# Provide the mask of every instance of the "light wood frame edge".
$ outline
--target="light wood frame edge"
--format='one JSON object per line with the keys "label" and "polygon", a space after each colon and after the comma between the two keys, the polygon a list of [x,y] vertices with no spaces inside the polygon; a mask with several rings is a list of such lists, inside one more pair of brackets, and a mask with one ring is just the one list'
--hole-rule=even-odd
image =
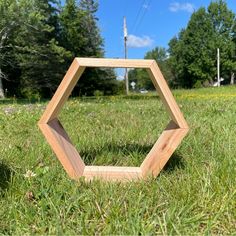
{"label": "light wood frame edge", "polygon": [[[189,128],[165,80],[158,66],[154,60],[111,59],[89,58],[75,58],[63,79],[52,99],[49,103],[42,117],[38,123],[39,127],[53,150],[69,176],[73,179],[77,179],[82,176],[89,180],[96,178],[107,180],[116,180],[120,181],[141,179],[151,176],[157,176],[163,168],[184,137],[188,132]],[[69,96],[86,67],[110,67],[115,68],[119,67],[142,68],[146,68],[157,91],[172,120],[158,139],[149,153],[144,160],[140,167],[125,167],[103,166],[86,166],[79,154],[73,145],[69,137],[57,118],[60,110]]]}

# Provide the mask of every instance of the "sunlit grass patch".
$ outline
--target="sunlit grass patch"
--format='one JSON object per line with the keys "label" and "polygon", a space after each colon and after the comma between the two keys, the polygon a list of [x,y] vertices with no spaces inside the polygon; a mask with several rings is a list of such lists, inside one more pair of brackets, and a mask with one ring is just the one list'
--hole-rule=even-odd
{"label": "sunlit grass patch", "polygon": [[[202,234],[236,234],[236,190],[236,141],[235,136],[236,118],[236,87],[224,87],[194,90],[175,90],[174,94],[190,126],[190,133],[184,140],[172,157],[165,168],[157,178],[139,182],[123,183],[107,183],[96,181],[91,183],[71,181],[66,174],[37,127],[37,123],[47,103],[36,104],[21,104],[10,101],[0,104],[0,233],[17,235],[28,234],[133,234],[179,234],[183,235]],[[87,164],[93,164],[130,165],[135,166],[139,165],[169,120],[163,105],[156,95],[152,95],[135,98],[113,97],[90,99],[71,99],[67,102],[60,115],[61,121],[81,155]]]}

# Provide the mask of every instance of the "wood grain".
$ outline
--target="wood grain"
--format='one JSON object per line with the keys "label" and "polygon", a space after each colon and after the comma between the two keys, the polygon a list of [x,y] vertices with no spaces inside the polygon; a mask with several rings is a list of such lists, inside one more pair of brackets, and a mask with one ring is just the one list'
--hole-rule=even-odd
{"label": "wood grain", "polygon": [[123,180],[121,181],[137,180],[142,178],[142,173],[140,168],[138,167],[126,167],[106,166],[86,166],[84,170],[84,174],[82,175],[87,179],[85,180],[101,179],[109,181],[118,181]]}
{"label": "wood grain", "polygon": [[156,177],[160,172],[163,168],[182,140],[187,133],[189,129],[178,128],[172,120],[163,132],[153,147],[144,160],[140,167],[141,167],[142,173],[144,178],[151,176]]}
{"label": "wood grain", "polygon": [[73,89],[81,76],[85,69],[85,67],[80,67],[77,61],[78,60],[74,60],[71,65],[67,72],[53,97],[49,103],[44,113],[39,122],[40,123],[46,123],[51,120],[55,119],[58,116],[59,112],[66,101],[70,95]]}
{"label": "wood grain", "polygon": [[45,124],[39,124],[39,126],[46,139],[50,145],[59,160],[69,176],[74,179],[77,179],[82,176],[84,171],[85,165],[79,154],[75,148],[60,122],[56,119],[55,119]]}
{"label": "wood grain", "polygon": [[100,67],[119,68],[151,68],[149,67],[153,64],[154,60],[133,59],[117,59],[95,58],[76,58],[76,59],[80,66],[89,67]]}
{"label": "wood grain", "polygon": [[149,69],[147,70],[152,81],[157,91],[157,92],[166,108],[173,121],[180,127],[178,128],[184,128],[188,129],[188,127],[187,123],[184,118],[167,84],[156,62],[153,62]]}
{"label": "wood grain", "polygon": [[[64,168],[68,174],[73,179],[77,179],[83,176],[87,180],[100,179],[108,181],[123,181],[138,180],[151,176],[156,177],[161,171],[184,137],[188,132],[189,128],[158,66],[154,60],[113,59],[95,58],[75,58],[57,90],[47,107],[38,124],[42,132]],[[146,68],[159,95],[167,111],[172,119],[144,160],[140,167],[125,167],[103,166],[86,166],[57,117],[61,109],[71,93],[76,84],[86,67],[112,67],[116,68],[120,67],[131,68]]]}

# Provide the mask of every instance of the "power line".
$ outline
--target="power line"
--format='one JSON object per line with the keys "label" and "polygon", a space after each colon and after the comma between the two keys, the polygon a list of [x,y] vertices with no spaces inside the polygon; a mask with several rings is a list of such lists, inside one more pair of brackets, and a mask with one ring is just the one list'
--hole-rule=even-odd
{"label": "power line", "polygon": [[133,24],[131,28],[131,32],[133,32],[134,29],[138,20],[143,9],[144,3],[145,5],[146,0],[143,0],[141,5],[140,6],[140,7],[136,16]]}
{"label": "power line", "polygon": [[147,11],[147,10],[150,6],[151,2],[151,0],[147,0],[145,5],[146,5],[145,9],[142,4],[142,6],[143,10],[144,8],[143,13],[140,18],[137,24],[136,23],[136,28],[134,28],[133,32],[134,34],[140,25],[141,25],[142,21],[143,20],[145,15],[146,15]]}

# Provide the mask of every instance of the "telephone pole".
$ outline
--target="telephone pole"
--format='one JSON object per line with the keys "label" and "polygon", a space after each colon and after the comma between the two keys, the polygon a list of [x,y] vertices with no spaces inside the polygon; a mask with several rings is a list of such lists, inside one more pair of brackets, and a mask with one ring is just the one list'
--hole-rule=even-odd
{"label": "telephone pole", "polygon": [[220,87],[220,81],[221,83],[220,78],[220,50],[221,49],[217,48],[217,77],[218,87]]}
{"label": "telephone pole", "polygon": [[[127,59],[127,46],[128,34],[126,22],[126,17],[124,16],[123,30],[124,34],[124,43],[125,55],[125,59]],[[128,73],[128,68],[125,68],[125,76],[124,74],[126,89],[126,95],[130,94],[129,93],[129,88]]]}

